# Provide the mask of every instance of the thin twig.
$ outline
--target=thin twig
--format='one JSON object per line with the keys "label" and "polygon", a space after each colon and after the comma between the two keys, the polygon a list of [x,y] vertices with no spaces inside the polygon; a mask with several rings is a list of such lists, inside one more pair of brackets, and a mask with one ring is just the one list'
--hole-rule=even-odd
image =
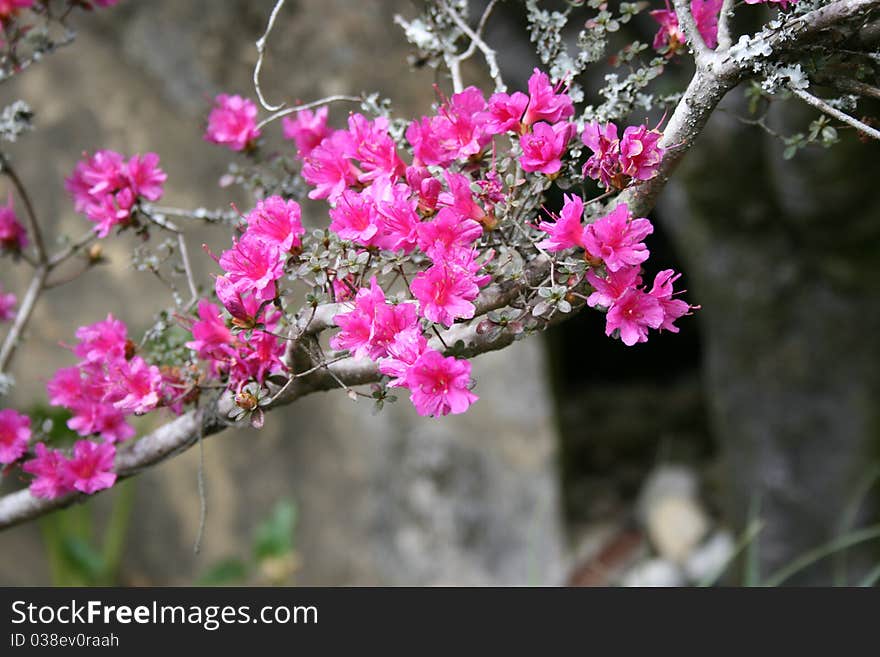
{"label": "thin twig", "polygon": [[790,87],[792,93],[806,103],[814,107],[822,112],[847,124],[873,139],[880,140],[880,131],[835,108],[822,99],[815,96],[801,89]]}
{"label": "thin twig", "polygon": [[[455,24],[471,41],[470,45],[480,49],[488,66],[490,76],[495,83],[495,90],[502,93],[507,89],[500,72],[495,51],[484,41],[479,33],[474,31],[445,0],[439,4]],[[447,58],[447,64],[454,64],[450,70],[453,76],[453,82],[457,91],[461,91],[460,62],[470,56],[470,47],[462,55],[454,56]],[[491,2],[487,11],[495,5]],[[482,19],[480,24],[484,25]]]}
{"label": "thin twig", "polygon": [[679,23],[682,27],[687,40],[694,52],[694,58],[698,65],[701,65],[707,58],[711,56],[711,52],[706,45],[696,25],[688,0],[673,0],[674,7]]}
{"label": "thin twig", "polygon": [[21,180],[5,154],[0,153],[0,171],[10,179],[18,194],[24,204],[30,228],[31,234],[39,263],[44,265],[48,263],[48,255],[45,246],[39,222],[29,195]]}
{"label": "thin twig", "polygon": [[180,254],[191,296],[190,300],[186,307],[190,308],[194,306],[198,300],[199,294],[191,266],[185,239],[184,235],[181,231],[178,235],[178,242]]}
{"label": "thin twig", "polygon": [[338,94],[326,97],[312,102],[283,109],[272,114],[258,123],[256,128],[261,129],[270,123],[282,117],[308,109],[319,107],[334,102],[344,101],[347,102],[363,102],[363,97]]}
{"label": "thin twig", "polygon": [[284,103],[277,105],[271,105],[265,98],[262,92],[259,79],[264,57],[266,43],[269,35],[273,27],[277,16],[284,4],[285,0],[277,0],[277,1],[271,13],[264,33],[256,42],[258,57],[253,74],[253,81],[258,98],[261,104],[267,111],[274,112],[284,107]]}
{"label": "thin twig", "polygon": [[50,258],[48,263],[49,269],[54,269],[96,239],[96,235],[94,231],[89,232],[81,236],[77,241],[73,242]]}
{"label": "thin twig", "polygon": [[0,349],[0,373],[6,372],[24,331],[30,319],[36,304],[44,288],[49,269],[47,265],[41,264],[36,269],[14,321]]}
{"label": "thin twig", "polygon": [[719,50],[726,50],[731,46],[732,42],[731,24],[733,20],[734,10],[734,0],[723,0],[722,6],[720,12],[718,22],[718,29],[717,38]]}

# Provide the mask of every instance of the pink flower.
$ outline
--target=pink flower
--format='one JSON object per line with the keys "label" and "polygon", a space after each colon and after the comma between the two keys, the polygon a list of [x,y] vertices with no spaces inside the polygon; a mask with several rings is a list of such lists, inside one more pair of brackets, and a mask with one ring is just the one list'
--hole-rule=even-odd
{"label": "pink flower", "polygon": [[132,211],[139,198],[155,201],[162,197],[163,190],[162,186],[167,176],[158,166],[158,156],[153,153],[132,157],[127,163],[120,154],[113,151],[101,150],[79,162],[72,175],[65,180],[65,187],[73,198],[76,211],[85,214],[87,218],[96,224],[95,230],[100,238],[106,237],[114,226],[125,226],[130,220]]}
{"label": "pink flower", "polygon": [[[206,300],[200,300],[198,307],[199,320],[192,324],[191,331],[194,339],[184,346],[197,352],[198,357],[207,361],[226,361],[234,355],[234,350],[232,346],[235,340],[231,332],[223,320],[221,312],[218,307]],[[214,374],[218,373],[215,368]]]}
{"label": "pink flower", "polygon": [[49,397],[50,403],[55,406],[63,406],[68,408],[72,408],[80,402],[84,395],[84,390],[83,379],[79,367],[59,368],[47,384],[47,390]]}
{"label": "pink flower", "polygon": [[433,177],[426,167],[411,166],[406,169],[406,177],[407,183],[412,189],[418,193],[418,206],[421,211],[427,214],[433,213],[436,208],[442,188],[440,181]]}
{"label": "pink flower", "polygon": [[276,281],[283,275],[285,259],[277,243],[269,242],[257,236],[246,233],[240,240],[234,242],[233,248],[224,252],[218,264],[227,272],[228,277],[242,294],[253,293],[256,299],[263,301],[275,299],[276,293]]}
{"label": "pink flower", "polygon": [[469,362],[451,357],[445,357],[436,350],[427,349],[406,372],[406,385],[411,389],[411,399],[418,413],[423,416],[434,416],[463,413],[479,398],[469,390],[471,369]]}
{"label": "pink flower", "polygon": [[599,278],[592,270],[587,272],[587,279],[595,290],[588,298],[587,303],[590,307],[597,307],[608,308],[629,289],[639,286],[642,281],[639,267],[626,267],[613,272],[608,272],[607,278]]}
{"label": "pink flower", "polygon": [[682,274],[675,274],[673,270],[669,269],[658,272],[649,294],[658,300],[663,311],[663,321],[660,328],[675,333],[680,331],[674,324],[675,320],[689,313],[691,306],[685,301],[672,298],[674,294],[673,284]]}
{"label": "pink flower", "polygon": [[491,96],[488,104],[486,130],[493,135],[508,132],[522,133],[522,118],[529,104],[529,97],[521,92],[516,92],[510,95],[506,93],[496,93]]}
{"label": "pink flower", "polygon": [[439,108],[437,117],[424,117],[411,123],[406,132],[406,138],[413,147],[416,165],[434,165],[445,166],[457,160],[464,160],[480,152],[491,140],[491,134],[487,129],[486,101],[482,93],[477,87],[471,86],[453,96]]}
{"label": "pink flower", "polygon": [[94,324],[77,328],[76,335],[79,342],[74,348],[75,355],[87,362],[102,364],[125,358],[128,343],[127,336],[127,328],[124,322],[114,318],[112,314],[108,314],[107,319]]}
{"label": "pink flower", "polygon": [[220,94],[216,96],[214,106],[208,117],[208,121],[204,137],[206,141],[225,146],[234,151],[243,151],[252,147],[261,134],[256,125],[256,120],[258,113],[258,108],[253,102],[238,95]]}
{"label": "pink flower", "polygon": [[470,247],[481,235],[483,231],[482,226],[477,222],[467,218],[449,208],[442,208],[432,221],[421,223],[418,228],[418,245],[431,259],[437,261],[446,259],[450,253],[458,249]]}
{"label": "pink flower", "polygon": [[453,262],[441,262],[416,275],[410,286],[410,290],[420,303],[421,314],[429,320],[450,327],[458,318],[469,319],[474,316],[475,308],[472,302],[479,295],[479,287],[471,272]]}
{"label": "pink flower", "polygon": [[16,253],[21,251],[28,246],[27,234],[25,229],[18,219],[13,207],[13,200],[11,194],[5,205],[0,205],[0,254],[4,251],[8,251]]}
{"label": "pink flower", "polygon": [[[686,38],[679,25],[678,18],[667,2],[667,9],[650,11],[650,15],[659,23],[660,27],[654,38],[653,45],[654,49],[661,52],[665,51],[672,55],[685,45]],[[691,0],[690,9],[699,33],[708,48],[715,49],[718,44],[717,38],[719,14],[723,0]],[[747,3],[753,4],[768,0],[746,0]],[[788,0],[778,0],[784,3]]]}
{"label": "pink flower", "polygon": [[664,322],[664,311],[659,301],[653,296],[639,289],[629,288],[612,305],[609,309],[606,316],[606,335],[611,336],[615,331],[619,331],[620,338],[626,346],[632,346],[638,342],[646,342],[649,328],[658,329]]}
{"label": "pink flower", "polygon": [[81,440],[74,443],[73,457],[66,462],[63,467],[65,476],[71,481],[74,489],[86,494],[92,494],[100,490],[109,488],[115,483],[117,475],[112,471],[116,452],[115,448],[112,444],[106,443],[99,444],[88,440]]}
{"label": "pink flower", "polygon": [[625,129],[619,145],[621,170],[624,174],[638,180],[649,180],[655,176],[665,150],[657,145],[662,136],[658,130],[650,130],[644,125],[639,126],[630,126]]}
{"label": "pink flower", "polygon": [[360,174],[358,178],[360,182],[369,182],[384,176],[394,179],[403,176],[405,172],[405,166],[397,153],[396,145],[388,132],[388,119],[380,116],[371,121],[360,114],[351,114],[348,119],[351,141],[355,145],[354,158],[360,162],[360,168],[364,173]]}
{"label": "pink flower", "polygon": [[461,216],[480,222],[486,215],[484,210],[474,199],[470,178],[462,174],[446,171],[445,176],[449,191],[440,193],[438,197],[438,206],[451,208]]}
{"label": "pink flower", "polygon": [[72,411],[73,415],[67,422],[68,428],[82,436],[89,436],[97,433],[105,440],[111,442],[121,442],[136,435],[134,428],[126,422],[124,413],[105,400],[105,393],[109,386],[105,373],[101,371],[90,374],[83,380],[81,397],[64,404],[57,404],[65,407]]}
{"label": "pink flower", "polygon": [[571,117],[574,113],[574,107],[570,97],[564,93],[559,93],[559,87],[554,88],[551,84],[549,78],[546,74],[535,68],[528,82],[529,96],[529,102],[528,107],[522,120],[525,125],[531,125],[539,121],[555,124]]}
{"label": "pink flower", "polygon": [[[707,47],[714,50],[718,44],[718,24],[719,16],[723,0],[691,0],[690,7],[697,28]],[[787,0],[781,0],[781,2],[787,2]]]}
{"label": "pink flower", "polygon": [[313,199],[327,199],[331,202],[335,202],[345,189],[358,181],[359,172],[349,159],[355,148],[347,131],[336,131],[322,141],[318,146],[311,150],[309,154],[305,159],[302,171],[302,175],[306,182],[315,187],[308,196]]}
{"label": "pink flower", "polygon": [[384,374],[393,378],[388,385],[392,387],[401,386],[406,386],[406,375],[410,368],[427,349],[427,341],[418,326],[413,326],[397,333],[394,338],[387,346],[387,356],[379,360],[379,369]]}
{"label": "pink flower", "polygon": [[352,241],[363,246],[371,246],[379,230],[380,218],[374,201],[369,193],[365,192],[360,193],[346,189],[337,200],[337,204],[329,212],[331,218],[330,229],[336,233],[341,239]]}
{"label": "pink flower", "polygon": [[571,134],[573,126],[567,123],[558,123],[552,126],[542,122],[534,124],[532,132],[524,135],[519,139],[523,151],[520,162],[525,171],[543,173],[548,175],[557,173],[562,167],[561,159]]}
{"label": "pink flower", "polygon": [[584,235],[584,248],[591,257],[602,260],[609,271],[614,272],[624,267],[640,264],[648,258],[649,252],[642,240],[654,231],[649,219],[642,218],[632,219],[626,203],[619,203],[612,212],[588,226]]}
{"label": "pink flower", "polygon": [[[256,325],[260,304],[252,294],[243,295],[227,276],[220,276],[215,279],[215,291],[218,298],[226,309],[233,316],[233,323],[242,328],[251,328]],[[225,323],[220,320],[220,324],[225,327]]]}
{"label": "pink flower", "polygon": [[30,492],[35,498],[54,499],[72,491],[72,483],[65,467],[66,459],[60,450],[48,449],[44,443],[40,442],[35,445],[36,457],[23,464],[22,470],[35,476],[29,487]]}
{"label": "pink flower", "polygon": [[328,108],[324,106],[313,112],[309,110],[301,110],[293,117],[285,117],[282,121],[284,138],[295,142],[297,150],[297,157],[304,160],[315,147],[319,145],[323,139],[330,135],[332,131],[327,124]]}
{"label": "pink flower", "polygon": [[1,286],[0,289],[0,322],[6,321],[10,321],[16,316],[15,307],[17,300],[16,295],[12,293],[3,293]]}
{"label": "pink flower", "polygon": [[114,407],[126,414],[143,414],[155,409],[159,402],[163,381],[159,368],[153,365],[148,365],[140,356],[136,356],[127,361],[121,361],[109,370],[111,387],[109,391],[105,396],[105,400],[113,403]]}
{"label": "pink flower", "polygon": [[306,232],[301,222],[301,209],[298,203],[293,200],[286,201],[280,196],[274,195],[258,202],[256,207],[247,216],[247,232],[263,239],[268,242],[276,243],[280,251],[284,253],[293,251],[301,246],[301,236]]}
{"label": "pink flower", "polygon": [[150,201],[156,201],[160,199],[163,193],[163,184],[167,179],[167,175],[158,165],[160,156],[151,152],[143,155],[136,155],[130,158],[127,164],[127,172],[132,194],[146,199]]}
{"label": "pink flower", "polygon": [[593,151],[593,155],[588,159],[583,168],[583,177],[601,181],[606,188],[623,188],[619,179],[620,172],[619,165],[619,142],[617,126],[610,121],[603,127],[596,122],[592,122],[585,125],[581,136],[583,143]]}
{"label": "pink flower", "polygon": [[368,357],[374,360],[387,356],[387,348],[398,333],[415,325],[417,321],[415,305],[408,303],[404,303],[393,306],[388,304],[384,293],[373,276],[370,282],[370,289],[362,289],[356,294],[354,310],[334,316],[334,322],[342,330],[331,339],[331,348],[349,350],[357,358]]}
{"label": "pink flower", "polygon": [[2,409],[0,413],[0,464],[9,464],[15,462],[26,452],[28,443],[31,437],[31,421],[29,417],[11,409]]}
{"label": "pink flower", "polygon": [[380,229],[374,243],[381,248],[393,251],[401,250],[408,254],[415,248],[418,237],[418,229],[420,225],[420,218],[417,212],[418,202],[417,198],[413,197],[411,188],[405,184],[392,184],[386,179],[380,179],[373,183],[371,188],[379,217]]}
{"label": "pink flower", "polygon": [[565,194],[564,199],[564,204],[559,217],[555,223],[551,223],[543,221],[539,224],[538,228],[548,234],[548,238],[538,243],[537,246],[551,252],[563,251],[571,248],[584,246],[584,233],[585,229],[581,222],[583,214],[583,202],[580,196]]}
{"label": "pink flower", "polygon": [[[282,360],[285,350],[285,342],[268,331],[254,330],[249,337],[239,336],[243,339],[240,345],[230,372],[230,385],[235,388],[240,388],[251,380],[255,380],[261,385],[268,376],[282,372],[286,370]],[[265,323],[268,330],[272,331],[276,330],[280,312],[266,317]]]}
{"label": "pink flower", "polygon": [[674,11],[669,8],[667,3],[667,9],[655,10],[649,12],[651,16],[660,26],[653,40],[652,47],[659,52],[668,52],[670,56],[675,53],[682,47],[686,40],[685,36],[679,25],[677,17]]}

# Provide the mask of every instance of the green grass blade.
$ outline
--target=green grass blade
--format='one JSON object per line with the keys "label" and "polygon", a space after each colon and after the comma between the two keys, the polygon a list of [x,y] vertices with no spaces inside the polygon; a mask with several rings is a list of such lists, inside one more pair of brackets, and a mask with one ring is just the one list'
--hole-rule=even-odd
{"label": "green grass blade", "polygon": [[698,587],[710,587],[714,585],[738,557],[755,539],[763,528],[763,522],[759,519],[753,519],[742,533],[732,553],[715,573],[711,574],[698,583]]}
{"label": "green grass blade", "polygon": [[855,531],[831,541],[821,546],[807,552],[767,578],[763,585],[770,587],[778,586],[794,575],[818,561],[839,551],[870,540],[880,538],[880,525],[875,525],[870,527]]}

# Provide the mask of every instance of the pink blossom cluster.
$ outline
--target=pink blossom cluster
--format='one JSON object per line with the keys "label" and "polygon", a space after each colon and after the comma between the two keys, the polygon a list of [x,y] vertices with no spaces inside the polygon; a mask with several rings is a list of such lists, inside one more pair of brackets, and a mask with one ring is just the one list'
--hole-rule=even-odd
{"label": "pink blossom cluster", "polygon": [[549,236],[537,245],[552,252],[581,247],[592,267],[586,278],[595,290],[588,298],[588,305],[606,310],[606,335],[617,335],[628,346],[648,340],[648,329],[662,329],[678,333],[674,321],[689,312],[691,308],[685,301],[674,299],[673,283],[679,276],[669,269],[659,272],[650,291],[642,287],[641,266],[650,256],[643,239],[654,231],[649,219],[632,217],[626,204],[619,203],[612,212],[587,225],[583,226],[583,200],[578,196],[566,195],[563,207],[555,222],[541,222],[538,227]]}
{"label": "pink blossom cluster", "polygon": [[156,201],[162,197],[164,183],[168,177],[159,166],[159,157],[154,152],[134,156],[127,160],[119,153],[108,150],[100,150],[90,157],[84,153],[84,159],[78,163],[72,175],[65,180],[65,187],[73,198],[76,211],[82,213],[95,224],[95,231],[100,238],[106,237],[114,226],[124,226],[129,223],[139,200]]}
{"label": "pink blossom cluster", "polygon": [[174,407],[179,404],[181,394],[167,384],[174,383],[157,366],[148,364],[143,358],[134,354],[135,346],[128,338],[126,324],[109,314],[105,320],[77,329],[78,342],[71,349],[80,360],[76,365],[59,369],[47,384],[50,403],[70,410],[72,414],[66,425],[81,436],[98,435],[107,442],[112,443],[127,440],[135,434],[134,428],[127,422],[127,416],[144,414],[161,405]]}
{"label": "pink blossom cluster", "polygon": [[596,122],[592,122],[585,125],[581,136],[583,143],[594,152],[583,166],[583,176],[599,181],[608,189],[623,189],[633,180],[649,180],[655,175],[666,150],[658,145],[663,133],[655,129],[648,129],[645,125],[629,126],[624,130],[622,137],[618,137],[618,127],[610,121],[603,126]]}
{"label": "pink blossom cluster", "polygon": [[382,372],[393,378],[390,385],[408,388],[411,394],[411,400],[420,416],[432,416],[463,413],[478,397],[470,391],[470,363],[453,357],[446,357],[429,346],[419,324],[416,305],[410,302],[390,303],[373,276],[369,287],[358,291],[351,311],[337,315],[334,319],[341,331],[330,340],[332,348],[349,350],[354,357],[365,357],[377,361]]}
{"label": "pink blossom cluster", "polygon": [[231,387],[240,388],[252,379],[261,383],[269,376],[285,370],[282,360],[285,344],[274,334],[280,326],[281,313],[270,304],[278,295],[277,281],[283,276],[287,258],[299,251],[305,230],[301,222],[301,209],[298,203],[275,195],[260,201],[246,217],[246,227],[242,236],[217,260],[225,273],[215,279],[215,291],[218,298],[231,317],[232,328],[245,330],[234,334],[218,307],[204,299],[198,306],[198,318],[190,327],[194,339],[186,344],[207,362],[212,376],[228,376]]}
{"label": "pink blossom cluster", "polygon": [[319,108],[314,112],[308,109],[299,111],[294,117],[284,117],[282,121],[284,138],[294,142],[297,149],[297,157],[303,161],[323,140],[331,134],[332,130],[328,125],[328,108],[324,106]]}
{"label": "pink blossom cluster", "polygon": [[490,98],[486,113],[488,117],[485,129],[491,134],[513,132],[519,135],[522,154],[520,161],[524,171],[554,175],[561,169],[561,158],[569,141],[576,131],[575,125],[567,121],[574,115],[574,107],[570,97],[562,91],[562,85],[553,86],[548,76],[536,68],[528,82],[528,94],[520,92],[495,94]]}
{"label": "pink blossom cluster", "polygon": [[15,316],[15,306],[17,302],[16,294],[10,293],[4,293],[1,285],[0,287],[0,322],[11,321]]}
{"label": "pink blossom cluster", "polygon": [[[680,51],[686,45],[686,38],[679,24],[678,18],[675,12],[669,5],[668,0],[665,9],[651,11],[650,15],[658,22],[660,27],[655,35],[652,46],[659,52],[673,55]],[[697,29],[707,47],[714,50],[718,44],[718,20],[723,0],[691,0],[690,7]],[[756,2],[763,2],[768,0],[752,0],[752,5]]]}
{"label": "pink blossom cluster", "polygon": [[116,451],[115,445],[106,442],[98,443],[88,440],[79,440],[74,443],[71,456],[67,456],[63,450],[49,448],[42,442],[35,444],[35,457],[23,463],[22,470],[35,476],[28,488],[34,497],[53,499],[76,491],[86,494],[91,494],[112,487],[118,477],[113,470]]}
{"label": "pink blossom cluster", "polygon": [[238,95],[219,94],[215,98],[214,105],[208,117],[206,129],[203,138],[207,141],[224,146],[234,151],[245,151],[253,148],[261,134],[257,126],[258,107],[250,100]]}
{"label": "pink blossom cluster", "polygon": [[13,206],[13,200],[11,194],[6,204],[0,206],[0,253],[10,252],[11,253],[18,253],[28,246],[28,240],[26,230],[19,220]]}

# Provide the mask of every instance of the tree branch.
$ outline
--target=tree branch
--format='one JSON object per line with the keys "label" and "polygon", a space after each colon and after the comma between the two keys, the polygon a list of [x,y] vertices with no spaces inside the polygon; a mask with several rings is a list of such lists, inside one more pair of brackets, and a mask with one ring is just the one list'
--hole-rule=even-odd
{"label": "tree branch", "polygon": [[41,228],[29,195],[21,180],[5,154],[0,153],[0,172],[7,176],[10,180],[15,188],[25,207],[27,217],[37,256],[37,261],[44,266],[48,261],[48,257],[43,238]]}
{"label": "tree branch", "polygon": [[453,84],[455,92],[459,92],[463,89],[460,74],[460,63],[472,56],[475,46],[482,52],[489,70],[489,74],[495,84],[495,92],[504,92],[507,88],[502,78],[498,64],[496,53],[483,39],[481,34],[487,20],[497,1],[490,2],[479,23],[477,31],[472,29],[445,0],[441,0],[440,6],[456,25],[470,40],[470,45],[462,54],[448,57],[447,64],[453,77]]}
{"label": "tree branch", "polygon": [[755,35],[765,38],[774,51],[790,50],[816,38],[827,29],[843,24],[854,18],[861,17],[867,18],[870,11],[880,8],[880,0],[837,0],[824,6],[801,15],[787,18],[776,28],[768,28]]}
{"label": "tree branch", "polygon": [[[666,127],[663,140],[668,149],[655,178],[625,191],[617,198],[629,204],[635,214],[644,216],[650,211],[672,172],[692,145],[720,99],[737,82],[733,76],[722,77],[698,69]],[[137,440],[117,455],[116,472],[122,478],[130,477],[191,447],[198,441],[200,433],[206,437],[219,432],[229,425],[225,418],[233,404],[226,394],[215,407],[190,411]],[[549,273],[551,260],[541,255],[528,264],[521,277],[487,286],[475,302],[475,318],[466,324],[455,325],[442,334],[444,342],[453,345],[460,340],[465,346],[457,355],[470,357],[507,347],[516,339],[511,331],[478,333],[479,318],[490,311],[508,306]],[[266,410],[289,404],[311,393],[377,382],[382,377],[377,365],[369,360],[347,357],[316,368],[311,374],[295,379]],[[87,498],[81,495],[72,495],[52,500],[35,498],[25,489],[0,498],[0,529],[10,527]],[[333,316],[350,308],[344,304],[327,304],[302,314],[298,324],[300,332],[315,335],[333,326]],[[582,306],[567,314],[557,313],[549,320],[548,325],[564,321],[578,312]],[[440,345],[435,337],[431,344]]]}
{"label": "tree branch", "polygon": [[690,9],[689,0],[673,0],[673,4],[679,23],[682,27],[686,38],[694,52],[694,58],[698,67],[703,66],[707,59],[711,56],[712,52],[706,45],[701,34],[697,28],[695,20]]}
{"label": "tree branch", "polygon": [[718,22],[718,32],[717,38],[719,50],[725,50],[730,47],[732,42],[731,25],[734,13],[734,0],[723,0],[722,6],[720,12]]}
{"label": "tree branch", "polygon": [[867,136],[880,141],[880,131],[835,108],[822,99],[815,96],[801,89],[790,87],[790,91],[797,97],[806,103],[818,109],[822,112],[851,126]]}

